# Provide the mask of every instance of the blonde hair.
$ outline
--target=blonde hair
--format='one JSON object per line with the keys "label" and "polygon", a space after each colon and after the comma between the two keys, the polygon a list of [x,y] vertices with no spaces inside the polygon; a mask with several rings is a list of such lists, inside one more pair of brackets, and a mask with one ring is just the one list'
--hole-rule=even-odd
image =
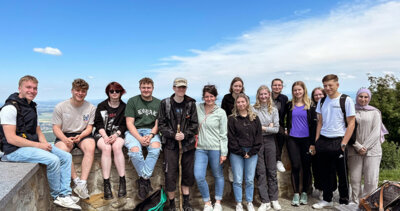
{"label": "blonde hair", "polygon": [[259,98],[260,92],[263,90],[267,90],[267,91],[270,95],[269,99],[267,101],[268,113],[271,114],[273,110],[274,104],[271,96],[271,92],[269,88],[265,85],[261,85],[258,89],[257,91],[256,98],[256,102],[253,107],[257,109],[258,109],[262,106],[261,105]]}
{"label": "blonde hair", "polygon": [[245,99],[247,103],[247,108],[246,106],[247,113],[249,117],[250,121],[252,121],[256,119],[256,115],[252,110],[250,107],[250,103],[249,99],[244,93],[240,93],[240,95],[239,93],[236,99],[235,98],[234,108],[232,112],[232,116],[237,117],[239,114],[237,107],[237,103],[236,103],[239,98],[243,98]]}
{"label": "blonde hair", "polygon": [[292,106],[291,110],[293,110],[294,109],[295,99],[293,91],[293,89],[295,86],[299,86],[303,88],[304,93],[302,99],[301,99],[305,105],[304,108],[304,110],[309,110],[311,106],[311,101],[309,97],[308,96],[308,92],[306,87],[303,81],[297,81],[293,83],[292,88],[292,99],[291,101],[293,105]]}
{"label": "blonde hair", "polygon": [[30,75],[27,75],[23,76],[21,79],[20,77],[19,83],[19,87],[21,87],[22,83],[26,81],[31,81],[36,84],[38,84],[38,79],[37,81],[36,77]]}

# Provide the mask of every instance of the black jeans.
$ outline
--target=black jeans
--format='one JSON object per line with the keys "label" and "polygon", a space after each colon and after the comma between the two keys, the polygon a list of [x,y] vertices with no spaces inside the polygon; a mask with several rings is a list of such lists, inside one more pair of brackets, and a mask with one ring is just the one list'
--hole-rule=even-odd
{"label": "black jeans", "polygon": [[309,137],[303,138],[298,138],[289,136],[287,143],[287,147],[292,167],[291,178],[292,176],[292,184],[294,193],[300,193],[299,189],[300,171],[303,170],[302,187],[302,192],[307,192],[309,185],[311,174],[310,168],[311,166],[311,156],[309,153],[310,142]]}
{"label": "black jeans", "polygon": [[281,158],[283,147],[287,139],[287,135],[285,133],[285,129],[281,126],[280,125],[279,132],[275,135],[276,151],[276,161],[280,161],[282,160]]}
{"label": "black jeans", "polygon": [[349,198],[349,188],[347,170],[347,149],[344,151],[341,150],[341,142],[343,138],[339,137],[329,138],[321,135],[316,144],[316,149],[317,153],[320,158],[323,165],[321,170],[323,194],[323,200],[330,202],[332,201],[333,193],[337,187],[337,182],[336,175],[338,176],[339,182],[339,190],[340,198],[339,203],[344,204],[348,204]]}

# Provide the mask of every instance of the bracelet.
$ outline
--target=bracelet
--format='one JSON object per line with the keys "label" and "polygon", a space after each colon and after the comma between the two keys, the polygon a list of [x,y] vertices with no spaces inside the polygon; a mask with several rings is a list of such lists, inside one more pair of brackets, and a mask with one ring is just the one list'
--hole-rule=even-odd
{"label": "bracelet", "polygon": [[153,137],[156,135],[154,133],[150,133],[152,136]]}

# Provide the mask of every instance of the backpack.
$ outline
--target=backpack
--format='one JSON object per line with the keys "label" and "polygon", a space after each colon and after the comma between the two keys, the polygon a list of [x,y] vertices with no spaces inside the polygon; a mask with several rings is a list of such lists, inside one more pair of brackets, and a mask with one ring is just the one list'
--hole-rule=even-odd
{"label": "backpack", "polygon": [[[17,102],[13,100],[8,100],[10,101],[6,101],[6,103],[0,108],[0,112],[5,106],[10,105],[11,105],[15,106],[15,107],[17,111],[17,116],[21,115],[21,110]],[[0,123],[0,151],[3,151],[3,138],[5,142],[5,137],[2,125]],[[24,124],[24,132],[25,130],[25,122],[23,122]]]}
{"label": "backpack", "polygon": [[399,211],[400,209],[400,183],[398,182],[389,181],[385,182],[379,187],[371,193],[364,197],[360,199],[360,201],[359,206],[360,210],[371,211],[376,210],[395,211]]}
{"label": "backpack", "polygon": [[134,210],[135,211],[162,211],[167,200],[167,198],[166,194],[163,189],[164,188],[160,188],[160,189],[156,191],[147,198],[142,202],[137,205]]}
{"label": "backpack", "polygon": [[[343,93],[340,97],[339,101],[342,112],[344,116],[345,127],[347,128],[348,124],[347,122],[345,106],[346,98],[349,97],[348,95],[344,94]],[[356,137],[357,122],[355,122],[355,126],[352,134],[348,142],[348,145],[353,145],[355,143]],[[321,98],[320,105],[321,110],[322,108],[322,107],[327,97],[326,95],[325,97]],[[322,113],[322,110],[321,111]]]}

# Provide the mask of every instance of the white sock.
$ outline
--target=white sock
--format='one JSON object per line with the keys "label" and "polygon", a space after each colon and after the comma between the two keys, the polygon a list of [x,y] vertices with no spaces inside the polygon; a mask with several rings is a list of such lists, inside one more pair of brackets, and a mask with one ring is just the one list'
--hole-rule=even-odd
{"label": "white sock", "polygon": [[76,186],[80,181],[81,181],[79,177],[78,177],[74,179],[73,180]]}

